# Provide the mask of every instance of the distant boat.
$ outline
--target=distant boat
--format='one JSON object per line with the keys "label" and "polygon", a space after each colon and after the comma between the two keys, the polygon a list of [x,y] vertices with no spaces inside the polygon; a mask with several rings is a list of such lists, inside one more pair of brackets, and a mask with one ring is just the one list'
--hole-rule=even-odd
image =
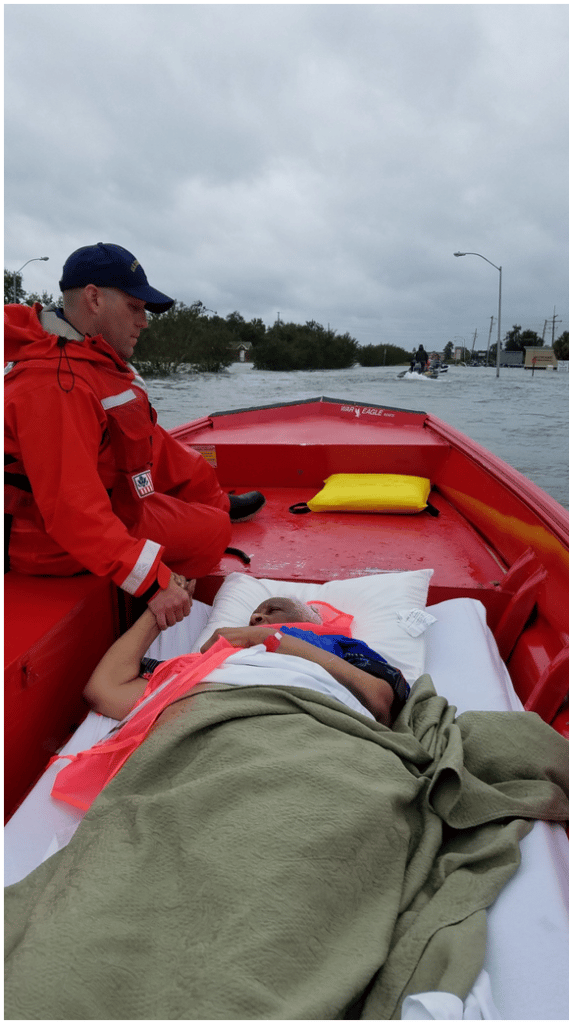
{"label": "distant boat", "polygon": [[397,375],[399,379],[407,379],[411,380],[420,379],[437,379],[440,371],[436,370],[429,370],[431,369],[420,372],[413,370],[407,370]]}

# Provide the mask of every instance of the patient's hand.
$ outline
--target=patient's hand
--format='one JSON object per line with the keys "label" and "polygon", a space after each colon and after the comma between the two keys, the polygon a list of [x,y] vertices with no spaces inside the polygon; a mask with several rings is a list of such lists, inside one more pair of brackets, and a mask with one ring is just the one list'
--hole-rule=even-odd
{"label": "patient's hand", "polygon": [[201,648],[201,653],[205,653],[216,642],[219,637],[224,637],[233,647],[246,648],[251,647],[259,644],[263,644],[269,635],[276,632],[277,630],[261,626],[244,626],[242,627],[222,627],[217,629]]}

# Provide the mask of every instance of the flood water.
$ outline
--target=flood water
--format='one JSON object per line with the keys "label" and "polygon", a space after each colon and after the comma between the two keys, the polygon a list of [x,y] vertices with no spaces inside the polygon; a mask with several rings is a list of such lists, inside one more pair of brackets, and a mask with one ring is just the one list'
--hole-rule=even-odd
{"label": "flood water", "polygon": [[162,425],[169,428],[214,412],[324,396],[367,404],[377,404],[432,413],[469,436],[527,476],[569,510],[569,373],[541,370],[532,373],[522,368],[501,368],[499,378],[493,368],[453,366],[436,380],[426,378],[398,379],[403,367],[357,367],[345,370],[278,372],[257,371],[249,364],[234,363],[221,374],[194,374],[182,371],[169,378],[147,378],[150,395]]}

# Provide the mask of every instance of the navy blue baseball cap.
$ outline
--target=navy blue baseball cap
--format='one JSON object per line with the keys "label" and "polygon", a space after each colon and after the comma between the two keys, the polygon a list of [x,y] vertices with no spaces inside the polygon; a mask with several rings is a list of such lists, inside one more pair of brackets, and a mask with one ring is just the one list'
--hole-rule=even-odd
{"label": "navy blue baseball cap", "polygon": [[100,242],[95,245],[82,247],[71,254],[65,262],[61,279],[59,283],[62,292],[92,284],[101,287],[109,287],[116,288],[136,298],[144,301],[148,310],[155,313],[164,312],[173,306],[175,300],[149,286],[144,270],[134,255],[122,247],[114,244]]}

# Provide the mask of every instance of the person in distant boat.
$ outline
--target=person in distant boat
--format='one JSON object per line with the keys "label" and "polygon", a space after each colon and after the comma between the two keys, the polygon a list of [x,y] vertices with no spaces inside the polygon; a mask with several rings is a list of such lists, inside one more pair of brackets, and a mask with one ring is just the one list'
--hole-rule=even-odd
{"label": "person in distant boat", "polygon": [[147,326],[147,313],[165,313],[175,301],[150,286],[137,258],[116,244],[99,243],[75,250],[66,261],[60,283],[63,309],[8,305],[5,310],[5,359],[13,362],[5,378],[5,492],[8,517],[10,566],[19,573],[66,577],[86,570],[110,578],[129,594],[146,601],[162,630],[190,613],[191,598],[186,588],[178,586],[171,567],[191,578],[203,576],[219,561],[230,540],[232,522],[252,517],[266,501],[260,492],[229,496],[220,488],[214,468],[197,452],[182,445],[158,425],[142,379],[129,364],[140,332]]}
{"label": "person in distant boat", "polygon": [[422,344],[420,344],[415,357],[416,362],[420,363],[420,368],[419,372],[424,372],[428,361],[428,356]]}

